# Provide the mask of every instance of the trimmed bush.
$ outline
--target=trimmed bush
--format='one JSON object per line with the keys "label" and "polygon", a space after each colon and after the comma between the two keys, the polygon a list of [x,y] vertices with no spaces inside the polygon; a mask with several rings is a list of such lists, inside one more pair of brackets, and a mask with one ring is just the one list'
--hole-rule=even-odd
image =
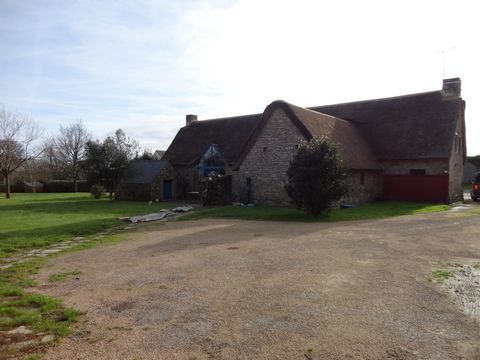
{"label": "trimmed bush", "polygon": [[317,216],[324,212],[328,212],[336,201],[346,194],[347,190],[346,180],[347,172],[341,156],[334,143],[327,137],[314,138],[309,141],[304,141],[300,143],[297,151],[289,166],[287,173],[288,180],[285,189],[293,204],[302,209],[308,214]]}

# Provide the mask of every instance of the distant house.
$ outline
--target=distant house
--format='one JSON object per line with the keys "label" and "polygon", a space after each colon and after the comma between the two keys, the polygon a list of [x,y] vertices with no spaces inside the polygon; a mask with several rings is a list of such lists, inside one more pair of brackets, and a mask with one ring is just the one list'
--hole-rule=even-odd
{"label": "distant house", "polygon": [[231,175],[232,198],[236,201],[250,201],[261,204],[288,204],[289,200],[284,190],[288,165],[300,141],[327,135],[335,142],[342,153],[348,168],[349,193],[345,200],[353,202],[367,202],[377,199],[452,202],[463,198],[462,183],[463,168],[466,154],[464,115],[465,103],[461,96],[461,82],[459,78],[444,80],[442,90],[389,98],[307,108],[296,106],[283,101],[276,101],[267,106],[263,113],[250,115],[199,121],[196,115],[187,115],[185,127],[181,128],[162,158],[168,160],[185,182],[188,191],[198,191],[200,180],[211,172]]}
{"label": "distant house", "polygon": [[157,150],[153,153],[152,158],[154,160],[162,160],[162,158],[165,152],[164,150]]}
{"label": "distant house", "polygon": [[476,173],[480,171],[480,167],[476,164],[478,164],[478,162],[474,162],[472,158],[467,158],[464,168],[463,180],[464,184],[471,184],[474,179]]}
{"label": "distant house", "polygon": [[132,164],[132,176],[119,185],[115,192],[116,199],[121,200],[154,201],[168,201],[177,199],[180,195],[180,191],[178,177],[177,173],[167,160],[134,160]]}

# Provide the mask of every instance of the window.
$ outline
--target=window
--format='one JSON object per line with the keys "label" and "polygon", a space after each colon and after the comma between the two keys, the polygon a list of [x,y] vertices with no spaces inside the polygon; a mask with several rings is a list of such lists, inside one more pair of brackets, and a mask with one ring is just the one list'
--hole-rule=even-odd
{"label": "window", "polygon": [[426,174],[426,170],[424,169],[410,169],[410,175],[424,175]]}
{"label": "window", "polygon": [[200,177],[204,177],[214,175],[221,175],[225,174],[225,159],[223,153],[220,148],[218,144],[212,144],[207,150],[201,159],[198,165],[198,172]]}
{"label": "window", "polygon": [[263,152],[267,152],[267,148],[265,145],[263,148]]}

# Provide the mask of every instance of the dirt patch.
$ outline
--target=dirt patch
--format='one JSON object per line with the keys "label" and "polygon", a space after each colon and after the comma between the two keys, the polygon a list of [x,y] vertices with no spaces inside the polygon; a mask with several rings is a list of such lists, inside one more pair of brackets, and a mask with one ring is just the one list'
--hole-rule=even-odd
{"label": "dirt patch", "polygon": [[312,359],[479,359],[480,329],[478,323],[463,313],[435,283],[429,281],[433,270],[448,262],[463,264],[480,260],[478,216],[454,218],[449,214],[438,213],[376,221],[321,224],[253,222],[226,220],[210,220],[170,223],[160,228],[137,233],[135,241],[126,241],[113,246],[100,247],[60,257],[37,277],[40,285],[48,283],[48,277],[60,271],[82,270],[81,282],[70,278],[41,290],[48,294],[62,297],[67,304],[87,313],[72,335],[47,353],[47,359]]}
{"label": "dirt patch", "polygon": [[437,278],[437,283],[444,289],[454,298],[456,303],[462,310],[466,314],[480,320],[480,263],[475,263],[473,264],[460,264],[448,265],[443,268],[443,270],[438,270],[436,274],[440,274]]}

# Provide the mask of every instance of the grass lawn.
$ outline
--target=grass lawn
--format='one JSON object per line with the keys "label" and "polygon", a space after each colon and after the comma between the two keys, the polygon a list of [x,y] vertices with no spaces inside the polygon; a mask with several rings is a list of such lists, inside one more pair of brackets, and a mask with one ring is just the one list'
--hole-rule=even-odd
{"label": "grass lawn", "polygon": [[[107,199],[95,200],[89,193],[29,194],[14,193],[11,199],[0,198],[0,264],[1,259],[29,249],[44,247],[80,236],[86,237],[121,224],[117,217],[147,214],[164,208],[173,207],[176,203],[159,203],[112,201]],[[0,330],[7,330],[22,325],[28,326],[34,332],[50,333],[60,337],[67,334],[71,323],[75,322],[79,314],[75,309],[65,308],[59,300],[43,295],[29,293],[25,289],[34,284],[30,276],[37,272],[45,260],[41,258],[0,270]],[[60,281],[75,274],[65,273],[52,278],[51,281]],[[93,241],[97,243],[114,240],[115,236],[108,237]]]}
{"label": "grass lawn", "polygon": [[194,212],[182,216],[180,220],[193,220],[205,218],[231,218],[249,220],[293,221],[312,222],[324,222],[373,219],[377,219],[395,216],[417,214],[442,211],[449,209],[449,205],[441,204],[420,203],[406,202],[379,202],[375,203],[362,205],[354,208],[344,209],[334,209],[327,214],[315,217],[306,214],[302,211],[292,208],[270,207],[237,207],[229,206],[199,209]]}
{"label": "grass lawn", "polygon": [[89,193],[66,193],[50,194],[44,193],[32,194],[14,193],[11,199],[0,198],[0,259],[18,251],[42,247],[70,239],[76,236],[88,236],[104,229],[111,228],[122,223],[115,218],[119,216],[143,215],[176,205],[175,203],[159,203],[149,204],[145,202],[111,201],[107,199],[96,200]]}

